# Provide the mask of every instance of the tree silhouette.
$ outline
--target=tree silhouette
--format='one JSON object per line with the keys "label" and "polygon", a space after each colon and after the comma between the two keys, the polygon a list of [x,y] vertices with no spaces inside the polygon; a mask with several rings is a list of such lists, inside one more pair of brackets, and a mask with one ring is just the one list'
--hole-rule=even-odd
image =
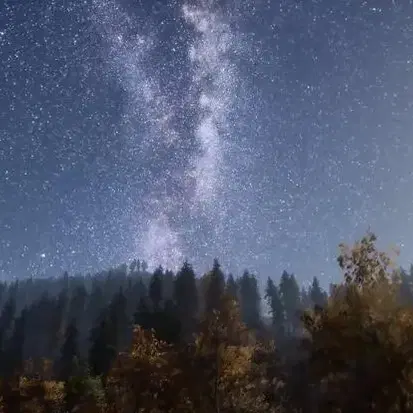
{"label": "tree silhouette", "polygon": [[285,312],[282,300],[281,299],[278,287],[276,286],[271,278],[268,278],[266,287],[265,296],[269,309],[273,331],[277,338],[283,339],[284,335],[285,319]]}
{"label": "tree silhouette", "polygon": [[300,317],[299,311],[300,307],[300,292],[299,287],[295,278],[293,274],[288,274],[285,270],[281,277],[279,288],[279,293],[284,306],[285,314],[285,333],[289,336],[293,336],[298,328]]}
{"label": "tree silhouette", "polygon": [[211,314],[215,310],[219,310],[220,306],[222,302],[222,298],[225,290],[225,278],[220,266],[219,262],[216,258],[214,261],[212,270],[206,275],[206,283],[205,306],[205,314]]}
{"label": "tree silhouette", "polygon": [[58,364],[59,378],[62,381],[67,381],[70,377],[76,373],[76,362],[79,358],[78,341],[78,335],[79,335],[74,318],[68,325],[65,332],[65,337],[64,342],[61,349],[60,359]]}
{"label": "tree silhouette", "polygon": [[314,306],[323,307],[326,305],[327,300],[327,296],[323,290],[321,289],[320,284],[317,278],[318,277],[314,277],[309,291],[311,300]]}
{"label": "tree silhouette", "polygon": [[104,380],[110,369],[113,360],[116,355],[116,346],[114,342],[116,339],[114,336],[113,326],[104,311],[97,325],[92,329],[90,338],[91,342],[89,353],[89,367],[90,365],[92,375],[97,376],[101,376]]}
{"label": "tree silhouette", "polygon": [[238,296],[238,285],[232,274],[229,274],[227,279],[226,284],[225,291],[228,296],[237,301],[238,301],[239,297]]}
{"label": "tree silhouette", "polygon": [[191,265],[186,260],[177,275],[174,284],[174,288],[173,297],[176,304],[176,311],[180,322],[183,338],[189,339],[191,334],[194,332],[196,322],[196,318],[198,314],[198,292],[197,290],[195,274]]}
{"label": "tree silhouette", "polygon": [[164,276],[163,269],[160,265],[154,272],[151,278],[149,288],[149,296],[151,300],[154,309],[158,311],[161,307],[161,303],[163,298],[163,278]]}
{"label": "tree silhouette", "polygon": [[260,297],[257,280],[255,276],[251,275],[248,271],[245,271],[239,281],[239,286],[240,302],[242,319],[248,328],[255,329],[259,328],[261,319],[260,314]]}

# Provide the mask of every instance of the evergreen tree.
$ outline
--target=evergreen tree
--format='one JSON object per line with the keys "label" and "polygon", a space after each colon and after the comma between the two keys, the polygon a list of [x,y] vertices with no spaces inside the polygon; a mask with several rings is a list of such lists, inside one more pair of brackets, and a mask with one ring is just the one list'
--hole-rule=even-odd
{"label": "evergreen tree", "polygon": [[121,287],[118,292],[114,295],[111,302],[109,306],[109,323],[111,327],[113,336],[112,335],[113,344],[116,350],[124,350],[127,345],[130,338],[131,338],[130,323],[129,319],[127,315],[127,305],[125,296]]}
{"label": "evergreen tree", "polygon": [[271,317],[271,320],[274,333],[277,337],[282,339],[284,335],[285,319],[285,312],[282,300],[281,299],[278,287],[276,286],[271,278],[268,278],[265,292],[265,296]]}
{"label": "evergreen tree", "polygon": [[245,271],[239,281],[239,289],[240,297],[241,313],[242,319],[248,328],[253,329],[257,329],[260,325],[260,297],[258,289],[258,285],[256,277],[252,275],[247,271]]}
{"label": "evergreen tree", "polygon": [[0,336],[1,336],[3,340],[9,331],[12,325],[16,309],[16,300],[14,294],[11,294],[7,300],[2,310],[0,317]]}
{"label": "evergreen tree", "polygon": [[308,291],[303,287],[301,288],[300,297],[300,307],[302,310],[306,310],[313,307],[314,305],[311,299],[310,292],[310,290],[311,286]]}
{"label": "evergreen tree", "polygon": [[285,312],[285,333],[289,336],[294,335],[299,324],[300,320],[300,290],[296,280],[293,274],[288,274],[285,270],[281,277],[279,288],[279,293],[281,297],[283,304]]}
{"label": "evergreen tree", "polygon": [[163,277],[162,288],[162,298],[165,300],[172,299],[173,297],[174,283],[175,277],[173,271],[169,270],[166,270]]}
{"label": "evergreen tree", "polygon": [[178,343],[181,333],[181,323],[178,316],[176,304],[171,300],[167,300],[165,304],[163,309],[154,313],[155,323],[155,331],[158,338],[168,343]]}
{"label": "evergreen tree", "polygon": [[219,261],[215,258],[213,265],[212,271],[209,272],[206,277],[207,284],[206,287],[205,306],[205,310],[206,314],[210,314],[214,311],[220,309],[220,307],[225,289],[225,278],[220,266]]}
{"label": "evergreen tree", "polygon": [[65,339],[61,351],[58,369],[59,373],[59,377],[61,381],[67,381],[75,372],[76,362],[79,358],[78,341],[78,335],[79,335],[74,318],[68,325],[65,332]]}
{"label": "evergreen tree", "polygon": [[160,265],[154,272],[151,278],[149,288],[149,297],[155,310],[160,310],[161,304],[163,298],[162,294],[163,286],[163,278],[164,276],[163,269]]}
{"label": "evergreen tree", "polygon": [[16,309],[16,303],[14,294],[10,294],[2,310],[0,317],[0,375],[7,372],[7,356],[6,351],[8,335],[12,326],[15,313]]}
{"label": "evergreen tree", "polygon": [[135,325],[140,326],[142,329],[147,330],[154,328],[151,308],[148,303],[148,299],[146,296],[142,296],[139,301],[136,311],[134,315],[134,321]]}
{"label": "evergreen tree", "polygon": [[232,274],[229,274],[226,283],[225,291],[228,296],[237,301],[238,301],[238,287],[237,283],[234,278]]}
{"label": "evergreen tree", "polygon": [[143,297],[147,297],[148,294],[147,287],[140,276],[136,279],[131,281],[132,285],[125,293],[127,304],[127,314],[130,319],[133,319],[135,313],[137,309],[139,301]]}
{"label": "evergreen tree", "polygon": [[327,299],[326,295],[322,289],[321,288],[318,280],[317,277],[314,277],[310,288],[310,294],[311,300],[313,305],[321,308],[325,306]]}
{"label": "evergreen tree", "polygon": [[93,376],[101,376],[104,380],[109,371],[113,360],[116,354],[116,349],[113,334],[113,327],[108,319],[107,314],[103,312],[96,326],[92,329],[90,338],[91,344],[89,352],[89,365]]}
{"label": "evergreen tree", "polygon": [[27,314],[27,310],[23,309],[19,317],[15,320],[13,331],[9,339],[7,340],[4,353],[5,355],[5,373],[4,377],[9,378],[13,375],[19,376],[22,372],[23,366],[25,331]]}
{"label": "evergreen tree", "polygon": [[95,278],[92,282],[92,289],[89,298],[87,306],[87,314],[89,315],[89,319],[92,320],[92,324],[98,318],[102,311],[105,305],[102,283],[102,279],[101,279]]}
{"label": "evergreen tree", "polygon": [[181,324],[182,332],[184,338],[189,338],[189,336],[194,330],[196,318],[198,314],[198,295],[195,274],[191,265],[186,260],[177,275],[174,284],[174,288],[173,297],[176,304],[176,311]]}
{"label": "evergreen tree", "polygon": [[7,287],[5,283],[4,282],[0,282],[0,308],[3,305],[6,291],[7,291]]}
{"label": "evergreen tree", "polygon": [[60,291],[60,292],[55,302],[55,306],[53,313],[53,320],[51,324],[51,331],[50,338],[51,336],[50,348],[56,348],[59,341],[59,336],[61,328],[65,320],[65,317],[68,304],[68,290],[64,289]]}
{"label": "evergreen tree", "polygon": [[78,285],[74,290],[70,299],[69,308],[68,319],[74,321],[77,325],[83,317],[86,309],[86,305],[88,297],[88,294],[84,285]]}

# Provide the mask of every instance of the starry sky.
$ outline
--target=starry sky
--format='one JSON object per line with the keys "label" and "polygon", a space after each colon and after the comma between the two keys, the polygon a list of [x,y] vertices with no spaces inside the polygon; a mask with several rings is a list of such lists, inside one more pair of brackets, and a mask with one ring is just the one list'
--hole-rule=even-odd
{"label": "starry sky", "polygon": [[141,257],[151,264],[175,268],[186,258],[201,272],[218,256],[225,270],[237,273],[248,267],[263,278],[280,275],[283,269],[294,272],[301,282],[317,274],[325,283],[338,276],[335,260],[338,243],[357,240],[369,227],[376,232],[384,248],[400,246],[399,262],[406,266],[413,258],[413,6],[412,1],[308,0],[161,0],[68,0],[32,1],[2,0],[0,7],[0,270],[1,278],[93,271]]}

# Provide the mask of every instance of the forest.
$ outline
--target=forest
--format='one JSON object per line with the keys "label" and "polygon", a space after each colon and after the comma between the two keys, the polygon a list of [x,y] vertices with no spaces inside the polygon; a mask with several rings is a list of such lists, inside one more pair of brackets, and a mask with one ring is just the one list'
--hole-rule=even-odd
{"label": "forest", "polygon": [[375,234],[368,233],[352,246],[340,245],[337,262],[342,274],[342,280],[324,291],[315,277],[306,289],[300,286],[292,273],[283,272],[280,277],[268,278],[264,291],[260,291],[256,276],[246,271],[239,277],[224,273],[217,258],[211,264],[211,270],[203,275],[195,274],[191,264],[186,261],[176,273],[158,267],[152,274],[146,263],[138,260],[94,275],[65,275],[47,279],[28,279],[0,284],[0,412],[42,412],[129,413],[193,412],[197,413],[320,412],[364,413],[371,412],[413,412],[413,266],[409,271],[399,268],[390,255],[378,249]]}

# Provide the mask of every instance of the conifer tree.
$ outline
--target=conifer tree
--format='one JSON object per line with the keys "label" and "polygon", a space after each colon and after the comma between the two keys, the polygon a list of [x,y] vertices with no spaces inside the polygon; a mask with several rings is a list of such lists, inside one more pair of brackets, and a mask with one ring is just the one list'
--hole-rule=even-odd
{"label": "conifer tree", "polygon": [[322,289],[321,290],[320,284],[317,278],[318,277],[314,277],[310,288],[310,296],[313,306],[316,306],[322,308],[326,303],[327,299],[326,295]]}
{"label": "conifer tree", "polygon": [[239,297],[238,296],[238,285],[232,274],[229,274],[226,283],[225,292],[228,296],[237,301],[238,301]]}
{"label": "conifer tree", "polygon": [[116,350],[115,339],[113,335],[113,328],[107,316],[106,312],[103,312],[96,326],[92,329],[90,338],[91,344],[89,351],[89,365],[93,376],[101,376],[104,380],[109,371],[113,360],[116,354]]}
{"label": "conifer tree", "polygon": [[68,325],[66,329],[65,334],[64,342],[61,349],[60,359],[58,364],[59,378],[62,381],[67,381],[70,377],[76,373],[76,368],[75,370],[77,360],[79,360],[78,335],[79,335],[75,320],[73,319]]}
{"label": "conifer tree", "polygon": [[124,350],[127,345],[130,338],[130,329],[131,325],[127,313],[127,307],[126,298],[121,287],[118,292],[114,295],[109,306],[108,311],[108,323],[112,332],[112,343],[116,351]]}
{"label": "conifer tree", "polygon": [[282,300],[285,312],[285,334],[288,336],[293,336],[297,329],[300,322],[300,290],[294,275],[292,274],[288,274],[285,270],[281,277],[278,291]]}
{"label": "conifer tree", "polygon": [[215,310],[219,310],[222,302],[222,298],[225,290],[225,278],[220,266],[219,262],[216,258],[214,261],[212,270],[206,275],[206,283],[205,306],[205,314],[211,314]]}
{"label": "conifer tree", "polygon": [[175,276],[172,270],[166,270],[163,277],[162,288],[162,297],[164,301],[171,299],[173,299],[173,295]]}
{"label": "conifer tree", "polygon": [[163,270],[160,265],[154,272],[151,278],[149,288],[149,297],[151,300],[154,311],[160,310],[163,297],[162,293],[163,291],[163,279],[164,275]]}
{"label": "conifer tree", "polygon": [[136,311],[134,315],[134,324],[141,327],[142,329],[147,330],[154,328],[153,322],[152,311],[149,305],[147,296],[142,296],[139,301]]}
{"label": "conifer tree", "polygon": [[22,373],[24,361],[23,359],[24,355],[24,349],[25,331],[27,316],[27,309],[23,309],[21,313],[15,321],[13,330],[11,335],[6,342],[4,355],[5,355],[4,363],[5,371],[4,377],[9,378],[14,375],[18,376]]}
{"label": "conifer tree", "polygon": [[242,319],[248,328],[253,329],[257,329],[260,325],[260,295],[258,289],[258,285],[256,277],[252,275],[247,271],[245,271],[239,281],[240,302]]}
{"label": "conifer tree", "polygon": [[176,310],[181,326],[183,338],[188,339],[194,330],[195,326],[195,321],[198,314],[198,295],[195,274],[191,265],[186,260],[177,275],[174,284],[174,288],[173,297],[176,304]]}
{"label": "conifer tree", "polygon": [[284,307],[280,296],[278,288],[270,277],[267,279],[267,283],[265,292],[265,296],[271,317],[271,324],[272,322],[273,331],[277,338],[281,339],[284,337],[285,315]]}

